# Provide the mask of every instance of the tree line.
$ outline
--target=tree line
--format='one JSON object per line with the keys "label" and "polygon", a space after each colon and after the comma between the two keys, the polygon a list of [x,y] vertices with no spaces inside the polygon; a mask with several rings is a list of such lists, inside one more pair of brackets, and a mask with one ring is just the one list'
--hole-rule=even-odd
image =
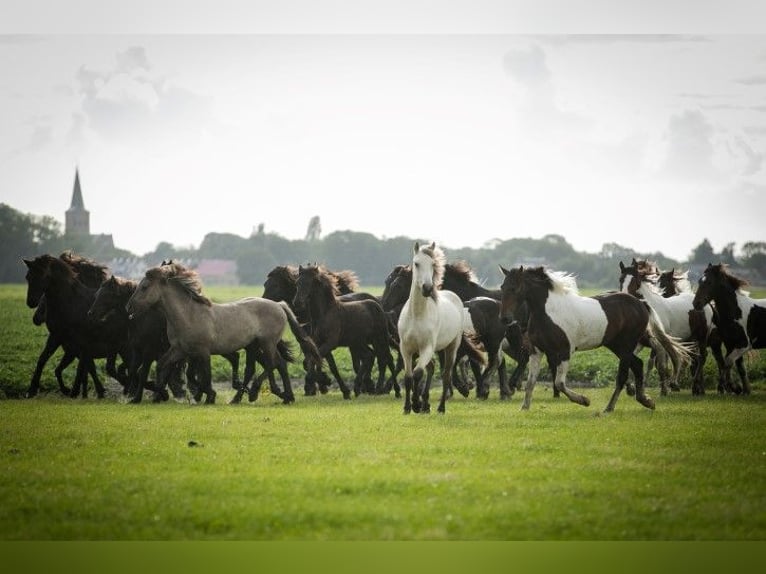
{"label": "tree line", "polygon": [[[149,268],[169,259],[196,261],[203,259],[236,259],[240,283],[262,285],[269,271],[280,264],[322,263],[332,269],[350,269],[356,272],[362,285],[380,286],[395,265],[409,263],[414,241],[430,242],[429,238],[394,237],[381,239],[369,233],[349,230],[334,232],[322,237],[314,233],[301,240],[291,240],[274,233],[266,233],[261,225],[249,238],[227,233],[207,233],[198,249],[177,247],[161,241],[153,251],[140,256],[123,249],[107,247],[86,237],[70,237],[61,232],[61,223],[51,217],[22,213],[0,202],[0,283],[24,282],[25,269],[20,259],[45,253],[58,254],[68,249],[106,264],[116,258],[140,257]],[[512,238],[495,241],[481,248],[453,248],[443,245],[449,261],[464,260],[470,264],[480,282],[488,286],[498,286],[502,278],[497,266],[544,265],[576,275],[580,287],[608,289],[616,288],[620,260],[627,264],[633,257],[654,260],[661,269],[686,270],[721,262],[731,265],[757,285],[766,285],[766,242],[748,242],[741,246],[739,257],[735,256],[735,246],[732,242],[716,253],[707,239],[703,239],[685,261],[677,261],[660,252],[642,253],[615,243],[605,243],[599,253],[578,252],[560,235],[551,234],[538,238]]]}

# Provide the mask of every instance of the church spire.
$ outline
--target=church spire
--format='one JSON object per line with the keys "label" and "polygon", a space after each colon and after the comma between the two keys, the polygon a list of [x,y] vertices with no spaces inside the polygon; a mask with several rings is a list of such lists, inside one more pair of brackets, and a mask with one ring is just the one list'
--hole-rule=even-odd
{"label": "church spire", "polygon": [[73,192],[70,209],[75,209],[84,210],[84,205],[79,178],[79,168],[76,168],[74,187]]}
{"label": "church spire", "polygon": [[76,168],[75,180],[70,208],[65,212],[65,234],[71,236],[75,235],[82,236],[90,236],[90,231],[89,212],[84,208],[84,204],[79,177],[79,168]]}

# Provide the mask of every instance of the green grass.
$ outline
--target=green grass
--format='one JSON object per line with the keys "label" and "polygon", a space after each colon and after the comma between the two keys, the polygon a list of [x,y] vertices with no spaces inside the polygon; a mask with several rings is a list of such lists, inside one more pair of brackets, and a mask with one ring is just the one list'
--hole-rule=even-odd
{"label": "green grass", "polygon": [[583,409],[539,387],[530,411],[520,412],[518,397],[509,402],[455,398],[448,403],[446,415],[402,415],[401,402],[391,397],[362,397],[344,402],[337,391],[320,397],[298,397],[296,404],[284,406],[268,395],[253,404],[201,406],[177,403],[128,405],[113,401],[73,400],[49,396],[31,400],[1,402],[0,460],[4,471],[0,491],[0,539],[175,540],[185,539],[312,540],[760,540],[766,536],[766,451],[766,396],[760,391],[749,397],[708,396],[696,399],[685,393],[660,398],[654,413],[623,395],[614,414],[599,415],[609,397],[609,389],[586,389],[593,406]]}
{"label": "green grass", "polygon": [[[649,388],[658,408],[651,412],[623,394],[613,414],[601,414],[611,393],[615,361],[611,355],[592,351],[574,355],[571,378],[596,386],[578,389],[592,400],[588,409],[554,397],[545,384],[538,384],[530,411],[520,412],[520,395],[501,403],[495,385],[487,402],[455,395],[443,416],[434,412],[439,391],[432,391],[433,414],[403,416],[401,398],[363,395],[345,402],[338,391],[309,398],[296,386],[297,403],[286,407],[266,391],[256,403],[226,404],[234,392],[222,382],[216,405],[176,403],[125,405],[113,381],[106,400],[60,398],[49,365],[42,379],[47,392],[31,400],[0,400],[0,540],[481,540],[763,540],[766,536],[766,420],[763,359],[756,352],[748,358],[755,392],[750,396],[691,396],[688,389],[662,397],[655,386]],[[0,387],[8,398],[22,395],[47,333],[31,323],[32,311],[24,307],[24,286],[0,286],[0,318],[3,322],[0,351]],[[226,300],[254,293],[245,287],[212,292],[213,299]],[[217,381],[228,381],[228,365],[219,365]]]}

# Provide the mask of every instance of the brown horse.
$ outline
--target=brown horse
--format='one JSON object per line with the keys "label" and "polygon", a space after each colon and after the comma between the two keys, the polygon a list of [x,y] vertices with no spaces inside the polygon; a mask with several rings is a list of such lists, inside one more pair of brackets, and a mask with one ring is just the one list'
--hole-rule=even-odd
{"label": "brown horse", "polygon": [[[367,390],[372,393],[383,385],[386,369],[395,372],[390,350],[391,343],[388,318],[376,299],[366,299],[355,301],[344,301],[339,298],[337,279],[320,265],[300,266],[293,305],[299,311],[307,313],[311,321],[311,333],[317,344],[322,357],[327,357],[335,348],[345,347],[361,361],[355,377],[354,390],[356,396],[363,391],[365,379],[371,370],[376,358],[378,365],[378,381],[377,386]],[[333,371],[345,399],[350,399],[350,390],[338,372]]]}

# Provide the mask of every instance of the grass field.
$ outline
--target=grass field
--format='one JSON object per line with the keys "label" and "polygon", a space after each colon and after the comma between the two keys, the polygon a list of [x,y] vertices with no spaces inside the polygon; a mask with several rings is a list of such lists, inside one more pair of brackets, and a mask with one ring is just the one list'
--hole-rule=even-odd
{"label": "grass field", "polygon": [[[613,414],[601,414],[610,394],[614,359],[591,351],[577,355],[572,369],[590,385],[580,390],[592,400],[588,409],[556,398],[545,385],[538,385],[530,412],[520,412],[520,396],[501,403],[495,386],[488,401],[456,396],[447,404],[447,415],[402,415],[402,401],[391,396],[364,396],[345,402],[338,391],[308,398],[296,387],[297,403],[285,406],[267,392],[256,402],[229,406],[228,371],[222,366],[217,404],[207,406],[173,402],[125,405],[114,381],[107,399],[71,400],[51,391],[31,400],[0,400],[0,540],[118,540],[417,541],[458,540],[763,541],[766,537],[766,410],[762,358],[755,353],[749,360],[755,391],[749,396],[690,395],[688,388],[665,397],[650,387],[658,408],[651,412],[623,394]],[[9,398],[26,387],[46,331],[31,325],[31,311],[23,305],[23,286],[1,286],[0,317],[4,324],[0,362],[0,384]],[[224,301],[239,295],[241,290],[229,290],[213,297]],[[51,365],[44,378],[50,391],[55,387]]]}

